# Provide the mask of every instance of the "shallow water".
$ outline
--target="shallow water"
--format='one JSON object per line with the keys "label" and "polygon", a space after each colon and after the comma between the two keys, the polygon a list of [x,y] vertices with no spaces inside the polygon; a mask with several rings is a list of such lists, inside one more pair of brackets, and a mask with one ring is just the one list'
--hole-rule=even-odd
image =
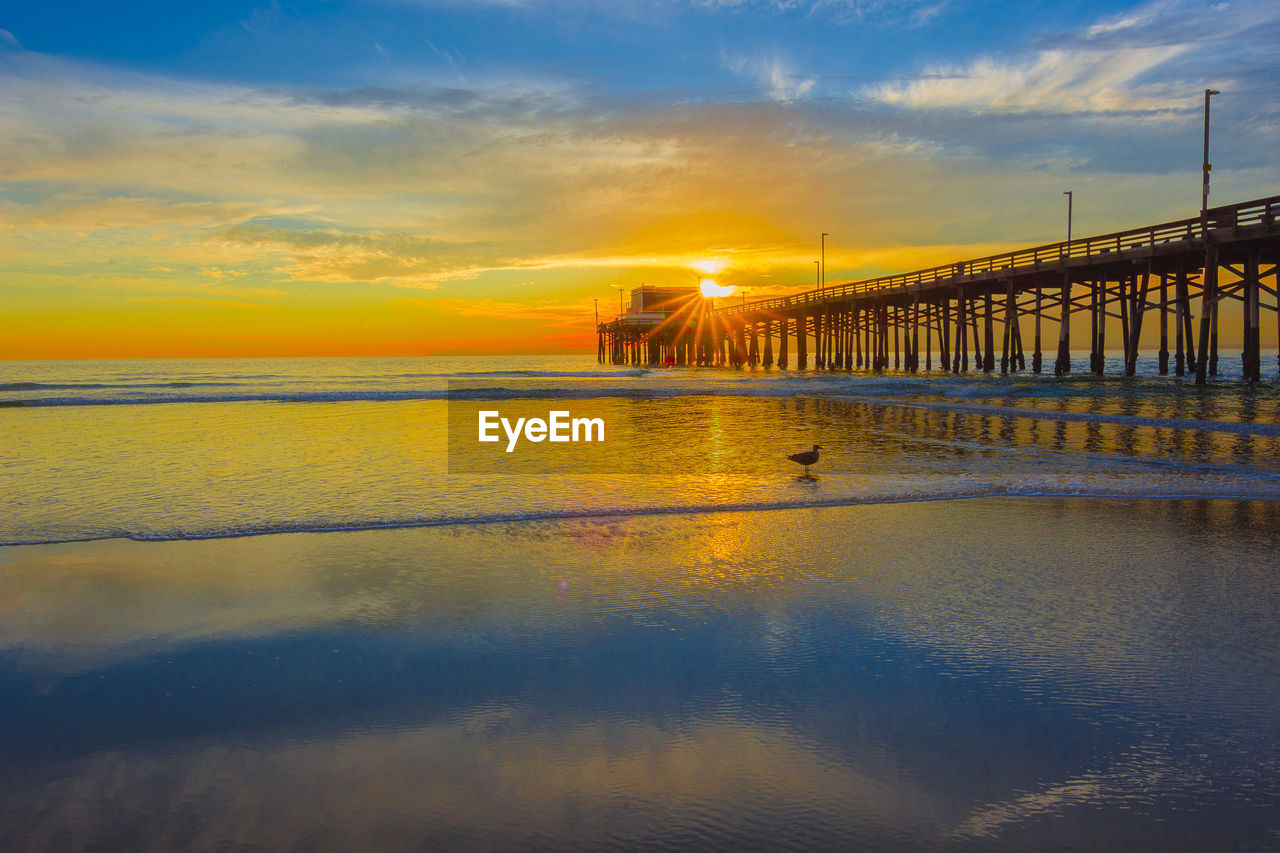
{"label": "shallow water", "polygon": [[[124,536],[143,539],[198,538],[274,531],[347,529],[613,513],[819,505],[997,495],[1093,495],[1273,498],[1280,496],[1280,386],[1223,380],[1204,388],[1170,377],[930,376],[613,368],[574,356],[534,359],[335,359],[1,364],[0,379],[0,543],[15,544]],[[605,422],[605,443],[535,444],[477,443],[476,414],[485,409],[544,419],[554,409]],[[823,446],[816,479],[796,479],[803,471],[784,457],[815,444]]]}
{"label": "shallow water", "polygon": [[965,850],[1273,849],[1280,832],[1280,582],[1274,570],[1280,506],[1271,503],[1006,498],[758,512],[583,519],[164,543],[116,541],[0,549],[0,761],[0,841],[6,849],[316,848],[675,848]]}

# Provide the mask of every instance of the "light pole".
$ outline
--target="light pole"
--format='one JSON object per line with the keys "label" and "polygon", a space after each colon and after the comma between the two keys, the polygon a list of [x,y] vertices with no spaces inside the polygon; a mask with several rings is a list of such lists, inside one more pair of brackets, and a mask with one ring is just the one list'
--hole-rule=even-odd
{"label": "light pole", "polygon": [[820,293],[821,291],[820,264],[819,260],[815,260],[815,284]]}
{"label": "light pole", "polygon": [[625,290],[624,286],[620,285],[614,288],[619,292],[620,307],[619,314],[619,318],[624,312],[624,304],[623,295]]}
{"label": "light pole", "polygon": [[825,286],[825,237],[830,235],[826,232],[822,232],[820,240],[821,246],[820,284],[819,286],[820,292]]}
{"label": "light pole", "polygon": [[1210,97],[1221,93],[1217,90],[1205,89],[1203,145],[1203,162],[1202,166],[1203,180],[1202,205],[1201,215],[1202,237],[1207,233],[1207,205],[1210,188],[1210,174],[1212,167],[1209,161]]}
{"label": "light pole", "polygon": [[[1212,167],[1209,161],[1210,98],[1220,92],[1207,87],[1204,91],[1205,101],[1203,140],[1201,233],[1205,246],[1205,256],[1202,289],[1202,310],[1200,322],[1200,335],[1197,349],[1196,384],[1205,384],[1207,372],[1216,376],[1216,338],[1217,260],[1210,244],[1208,234],[1207,206],[1210,187],[1210,172]],[[1206,350],[1212,346],[1214,357],[1210,357]]]}
{"label": "light pole", "polygon": [[1063,191],[1068,197],[1067,243],[1059,255],[1063,263],[1063,279],[1061,295],[1061,321],[1059,327],[1059,341],[1057,358],[1055,364],[1055,375],[1063,375],[1070,372],[1070,349],[1071,273],[1065,261],[1070,258],[1071,251],[1073,191]]}

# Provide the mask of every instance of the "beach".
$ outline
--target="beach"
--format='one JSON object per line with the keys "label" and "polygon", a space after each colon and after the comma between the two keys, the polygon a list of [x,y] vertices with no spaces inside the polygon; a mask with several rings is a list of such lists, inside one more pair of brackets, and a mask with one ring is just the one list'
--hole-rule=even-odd
{"label": "beach", "polygon": [[1267,849],[1275,844],[1280,802],[1274,740],[1280,698],[1276,504],[1263,502],[996,498],[842,507],[480,524],[403,530],[284,534],[201,541],[71,543],[0,550],[4,643],[4,790],[0,834],[6,849],[281,849],[525,848],[964,849]]}
{"label": "beach", "polygon": [[[0,532],[1,843],[7,849],[522,849],[1261,850],[1275,848],[1280,821],[1276,734],[1280,720],[1280,582],[1274,572],[1280,526],[1280,399],[1273,388],[1222,381],[1203,389],[1150,375],[1127,379],[604,369],[579,358],[257,360],[6,364],[0,377],[6,490]],[[601,416],[607,441],[531,453],[473,441],[476,410],[565,410]],[[809,477],[784,457],[813,443],[825,448]]]}

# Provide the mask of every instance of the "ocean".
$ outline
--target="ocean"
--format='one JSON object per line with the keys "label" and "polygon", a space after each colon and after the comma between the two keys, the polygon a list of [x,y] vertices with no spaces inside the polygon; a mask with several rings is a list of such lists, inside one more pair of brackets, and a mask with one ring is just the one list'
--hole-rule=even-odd
{"label": "ocean", "polygon": [[[0,846],[7,850],[202,849],[1273,850],[1280,839],[1280,385],[1243,385],[1229,370],[1206,386],[1156,374],[1154,358],[1139,359],[1139,376],[1068,377],[614,367],[576,356],[0,363]],[[479,441],[478,412],[528,419],[561,411],[603,423],[603,442]],[[809,473],[785,457],[816,445],[822,454]]]}
{"label": "ocean", "polygon": [[[0,545],[110,538],[186,539],[288,531],[344,530],[526,519],[924,500],[1002,495],[1259,498],[1280,496],[1280,390],[1274,382],[1251,386],[1224,378],[1205,387],[1156,374],[1154,358],[1145,358],[1135,379],[1096,376],[891,374],[611,367],[580,356],[516,358],[305,359],[0,363],[0,465],[7,483],[0,514]],[[608,431],[602,444],[562,446],[476,442],[475,414],[482,409],[545,417],[550,410],[602,418]],[[785,457],[816,444],[824,449],[812,481]]]}

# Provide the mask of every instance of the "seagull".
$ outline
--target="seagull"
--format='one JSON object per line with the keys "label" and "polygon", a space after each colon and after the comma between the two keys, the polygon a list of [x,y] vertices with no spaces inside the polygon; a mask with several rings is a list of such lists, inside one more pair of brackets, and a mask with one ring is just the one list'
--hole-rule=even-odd
{"label": "seagull", "polygon": [[816,464],[819,458],[819,454],[820,446],[815,444],[810,451],[789,455],[788,459],[797,463],[805,466],[805,474],[808,475],[809,471],[809,466]]}

